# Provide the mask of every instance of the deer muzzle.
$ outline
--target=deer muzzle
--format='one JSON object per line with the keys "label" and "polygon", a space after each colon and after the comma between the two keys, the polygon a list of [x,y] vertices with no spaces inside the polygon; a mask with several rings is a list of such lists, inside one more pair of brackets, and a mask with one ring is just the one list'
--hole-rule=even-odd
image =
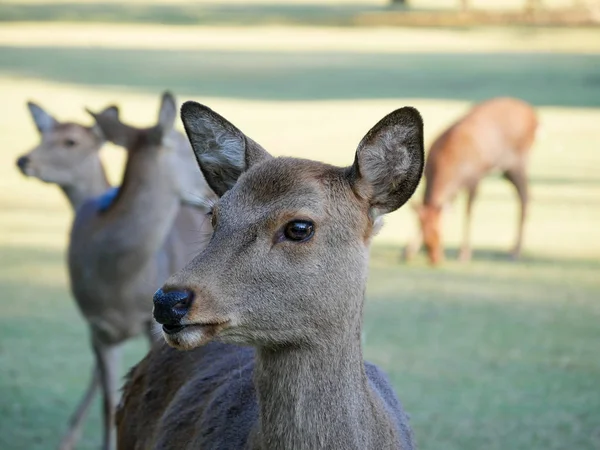
{"label": "deer muzzle", "polygon": [[160,288],[154,295],[153,299],[154,307],[153,315],[157,322],[163,325],[163,331],[168,334],[176,333],[185,327],[181,323],[181,321],[188,311],[193,301],[193,294],[188,291],[171,291],[165,292]]}

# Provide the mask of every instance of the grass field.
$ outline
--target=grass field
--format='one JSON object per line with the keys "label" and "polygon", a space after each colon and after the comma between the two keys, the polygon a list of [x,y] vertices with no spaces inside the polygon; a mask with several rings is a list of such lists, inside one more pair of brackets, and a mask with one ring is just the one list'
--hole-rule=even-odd
{"label": "grass field", "polygon": [[[561,31],[561,54],[545,51],[555,44],[536,35],[515,37],[514,30],[443,32],[434,39],[430,31],[351,31],[328,29],[326,38],[316,39],[323,30],[279,28],[277,45],[271,48],[256,28],[245,42],[246,29],[232,28],[214,40],[190,45],[188,33],[206,33],[206,28],[173,33],[167,42],[155,37],[165,35],[163,27],[115,28],[107,38],[99,25],[87,28],[87,38],[96,44],[88,49],[68,36],[78,25],[61,25],[59,36],[40,25],[37,33],[17,43],[6,37],[7,28],[0,29],[0,283],[0,449],[42,450],[54,446],[87,379],[91,361],[85,328],[68,293],[63,253],[71,214],[58,189],[23,177],[14,169],[15,158],[36,144],[38,139],[24,104],[33,98],[60,118],[89,122],[81,107],[99,108],[118,100],[125,119],[141,124],[153,121],[160,92],[169,87],[181,100],[194,98],[216,109],[275,154],[295,155],[348,165],[359,139],[384,114],[407,103],[420,108],[426,123],[426,143],[476,100],[495,95],[518,95],[537,104],[544,132],[534,148],[531,179],[533,200],[522,262],[510,263],[505,255],[515,234],[516,206],[513,190],[495,175],[484,183],[475,211],[473,239],[476,250],[473,263],[462,265],[453,260],[461,230],[462,198],[447,215],[444,227],[450,260],[443,268],[430,269],[422,258],[409,265],[399,262],[400,248],[415,231],[415,219],[408,207],[391,215],[374,245],[365,324],[366,356],[387,370],[411,418],[421,450],[476,450],[485,449],[552,450],[600,448],[600,181],[600,51],[593,49],[594,32]],[[80,449],[98,448],[99,403],[88,423]],[[118,182],[124,155],[119,149],[107,148],[103,153],[113,181]],[[146,346],[142,340],[126,345],[124,369],[141,357]],[[310,51],[305,41],[326,43],[327,51]],[[422,48],[406,52],[406,42],[414,42]],[[14,25],[11,32],[25,31],[29,25]],[[244,43],[244,52],[233,49],[235,41]],[[368,41],[357,52],[352,42]]]}

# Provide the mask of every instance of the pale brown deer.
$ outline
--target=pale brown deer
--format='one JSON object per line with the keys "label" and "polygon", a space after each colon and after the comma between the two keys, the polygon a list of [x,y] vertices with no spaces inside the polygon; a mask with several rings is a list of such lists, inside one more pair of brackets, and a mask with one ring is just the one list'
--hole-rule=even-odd
{"label": "pale brown deer", "polygon": [[405,259],[412,259],[424,242],[430,263],[437,264],[444,260],[444,252],[442,243],[441,220],[442,211],[460,191],[466,190],[467,194],[465,225],[459,259],[467,262],[471,257],[470,235],[472,208],[480,180],[497,169],[516,189],[520,207],[520,213],[516,241],[511,253],[513,258],[518,258],[522,250],[523,236],[528,204],[528,160],[538,124],[534,108],[526,102],[512,98],[496,98],[478,104],[445,131],[434,141],[428,154],[425,169],[426,186],[422,205],[414,205],[419,219],[421,234],[405,248]]}
{"label": "pale brown deer", "polygon": [[377,367],[363,361],[361,333],[370,241],[383,215],[401,207],[413,195],[421,177],[424,163],[422,118],[415,109],[407,107],[392,112],[373,127],[359,143],[353,166],[337,167],[309,160],[273,157],[224,118],[203,105],[188,101],[182,108],[183,123],[205,178],[220,198],[212,210],[213,237],[204,251],[173,277],[154,296],[154,318],[161,324],[167,345],[157,345],[129,374],[117,416],[118,448],[124,450],[147,449],[374,449],[414,449],[409,422],[386,376]]}
{"label": "pale brown deer", "polygon": [[[78,209],[85,201],[104,194],[110,187],[98,152],[104,144],[106,139],[101,130],[96,124],[90,127],[72,122],[60,122],[36,104],[28,101],[28,107],[41,138],[40,143],[27,154],[18,158],[17,165],[24,175],[35,177],[43,181],[58,185],[64,192],[74,210]],[[114,105],[99,113],[106,116],[118,116],[118,110]]]}
{"label": "pale brown deer", "polygon": [[[60,185],[77,211],[69,245],[69,269],[71,288],[78,305],[90,327],[91,341],[96,360],[88,388],[71,418],[60,445],[60,449],[70,449],[75,445],[84,419],[100,383],[104,400],[104,428],[103,449],[111,448],[114,438],[113,416],[115,404],[118,365],[117,348],[120,343],[145,331],[151,338],[151,294],[169,275],[183,266],[204,246],[202,234],[211,229],[201,208],[180,205],[182,201],[205,205],[214,196],[194,162],[189,142],[173,128],[176,112],[175,102],[171,94],[164,94],[158,124],[152,128],[144,130],[125,125],[120,121],[115,106],[95,115],[96,125],[90,129],[74,123],[60,124],[35,106],[30,106],[38,128],[42,133],[42,143],[28,155],[19,159],[18,165],[25,173]],[[97,151],[106,138],[129,149],[122,187],[98,197],[108,186]]]}

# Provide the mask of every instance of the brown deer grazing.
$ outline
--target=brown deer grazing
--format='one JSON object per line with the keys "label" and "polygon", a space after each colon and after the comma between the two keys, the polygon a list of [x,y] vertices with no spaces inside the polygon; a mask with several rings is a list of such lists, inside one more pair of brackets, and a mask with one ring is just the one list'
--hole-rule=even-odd
{"label": "brown deer grazing", "polygon": [[538,123],[535,111],[532,106],[520,100],[511,98],[495,98],[476,105],[468,114],[460,119],[438,137],[432,145],[426,161],[425,172],[426,184],[423,205],[414,206],[420,221],[421,235],[405,248],[405,259],[411,259],[417,252],[424,241],[430,263],[437,264],[444,259],[441,234],[441,217],[442,209],[453,200],[459,191],[465,189],[467,193],[466,217],[462,245],[459,258],[463,261],[471,259],[470,232],[472,207],[480,180],[494,170],[500,170],[505,178],[515,186],[520,202],[520,216],[516,243],[511,253],[514,258],[519,258],[522,248],[523,232],[527,211],[528,193],[527,169],[529,152],[533,143]]}
{"label": "brown deer grazing", "polygon": [[422,121],[418,111],[408,107],[392,112],[371,129],[358,146],[353,166],[342,168],[308,160],[273,157],[233,125],[205,106],[189,101],[182,108],[182,120],[206,181],[220,198],[212,211],[213,237],[204,251],[173,277],[154,296],[154,317],[163,327],[164,337],[171,347],[157,345],[129,374],[117,416],[118,449],[387,449],[414,449],[414,444],[406,416],[385,375],[377,367],[363,361],[361,338],[364,298],[370,242],[382,215],[398,209],[411,197],[420,180],[424,163]]}
{"label": "brown deer grazing", "polygon": [[[30,106],[42,135],[42,143],[28,155],[19,159],[18,165],[24,173],[61,185],[77,211],[69,245],[69,271],[72,291],[79,307],[90,327],[92,345],[96,359],[89,386],[72,417],[60,445],[61,449],[72,449],[97,388],[101,384],[104,400],[104,449],[111,448],[114,438],[113,416],[114,412],[118,370],[117,346],[123,341],[145,331],[151,338],[151,307],[149,299],[153,292],[171,274],[182,267],[205,245],[197,234],[211,231],[204,212],[196,207],[182,206],[181,201],[203,204],[214,197],[194,162],[191,150],[185,137],[173,129],[176,112],[175,102],[171,94],[164,94],[158,124],[153,128],[142,130],[125,125],[118,119],[118,111],[114,106],[94,115],[97,125],[88,128],[75,124],[60,124],[34,105]],[[97,151],[106,138],[129,149],[122,187],[96,198],[108,185]]]}

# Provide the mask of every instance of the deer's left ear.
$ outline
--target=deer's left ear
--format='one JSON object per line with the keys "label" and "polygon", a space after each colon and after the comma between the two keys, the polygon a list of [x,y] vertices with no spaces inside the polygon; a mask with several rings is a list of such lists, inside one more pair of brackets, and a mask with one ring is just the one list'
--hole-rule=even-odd
{"label": "deer's left ear", "polygon": [[411,107],[404,107],[393,112],[386,116],[367,133],[360,143],[356,152],[355,161],[350,170],[350,181],[356,194],[369,202],[373,219],[397,209],[407,202],[416,190],[422,175],[424,162],[423,123],[422,119],[418,111]]}
{"label": "deer's left ear", "polygon": [[201,170],[209,186],[219,197],[234,186],[241,174],[252,166],[273,157],[260,146],[227,120],[209,108],[196,102],[189,101],[184,103],[181,109],[181,117],[188,137]]}
{"label": "deer's left ear", "polygon": [[119,109],[116,105],[112,105],[107,107],[103,110],[98,113],[94,113],[86,108],[86,112],[94,117],[95,122],[91,129],[94,134],[101,140],[107,140],[102,129],[98,124],[96,117],[100,116],[104,117],[108,117],[115,120],[119,120]]}

